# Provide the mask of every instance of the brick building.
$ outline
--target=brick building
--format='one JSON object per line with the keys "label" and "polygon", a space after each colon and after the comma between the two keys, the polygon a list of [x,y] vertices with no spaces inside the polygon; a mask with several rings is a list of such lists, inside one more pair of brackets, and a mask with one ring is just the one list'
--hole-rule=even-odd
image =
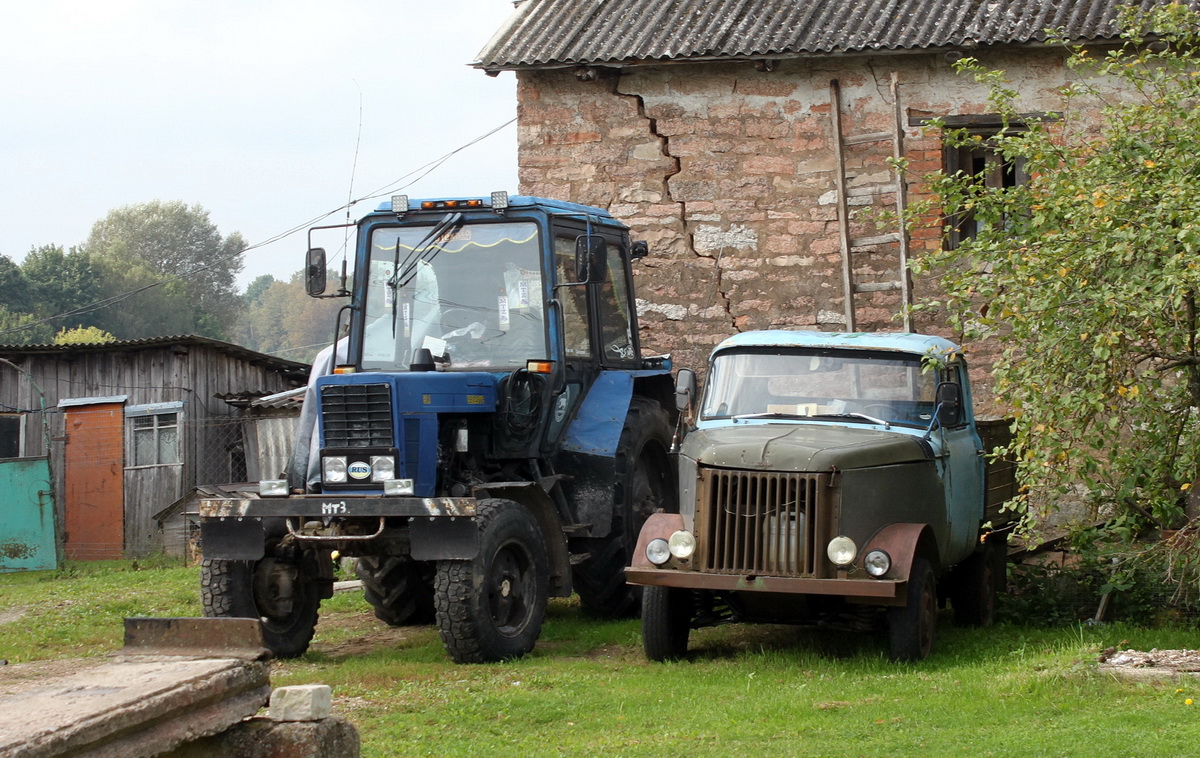
{"label": "brick building", "polygon": [[[941,135],[923,126],[931,116],[986,133],[999,124],[988,112],[987,90],[953,71],[952,62],[968,54],[1006,72],[1020,95],[1022,112],[1037,114],[1063,110],[1059,88],[1077,76],[1065,67],[1066,49],[1046,42],[1046,28],[1062,29],[1068,39],[1100,46],[1115,39],[1118,9],[1132,0],[754,0],[524,0],[473,64],[487,72],[516,71],[518,85],[520,191],[606,207],[650,244],[652,256],[638,265],[638,291],[646,348],[675,354],[677,365],[700,366],[712,345],[731,332],[775,327],[829,330],[900,330],[906,325],[895,316],[913,288],[918,298],[934,284],[902,277],[902,259],[944,242],[937,228],[888,237],[875,220],[898,199],[910,202],[922,195],[921,175],[943,167],[984,171],[991,182],[1020,182],[1020,171],[1006,170],[982,149],[971,153],[943,151]],[[901,186],[886,160],[896,151],[910,161],[911,170]],[[908,326],[916,331],[946,332],[927,314]],[[975,345],[975,365],[989,365],[989,346]]]}

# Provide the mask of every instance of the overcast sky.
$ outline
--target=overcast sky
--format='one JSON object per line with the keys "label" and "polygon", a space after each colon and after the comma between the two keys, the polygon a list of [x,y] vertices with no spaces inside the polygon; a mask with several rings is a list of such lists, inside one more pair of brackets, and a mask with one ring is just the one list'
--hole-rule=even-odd
{"label": "overcast sky", "polygon": [[[514,10],[510,0],[13,0],[0,8],[0,253],[20,262],[32,246],[82,244],[93,223],[115,207],[158,200],[202,205],[223,235],[239,231],[252,245],[266,240],[380,188],[507,122],[515,116],[515,81],[511,72],[492,78],[468,65]],[[516,190],[516,128],[513,124],[460,153],[404,191],[413,196],[476,195],[499,189]],[[304,232],[246,254],[242,285],[264,273],[284,279],[301,267],[306,241]],[[352,212],[356,219],[380,201],[360,203]],[[344,210],[323,223],[344,221]]]}

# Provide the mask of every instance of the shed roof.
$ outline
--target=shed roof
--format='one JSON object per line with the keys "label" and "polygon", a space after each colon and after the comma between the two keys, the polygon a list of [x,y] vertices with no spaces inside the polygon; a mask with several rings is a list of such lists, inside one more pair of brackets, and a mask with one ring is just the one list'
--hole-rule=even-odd
{"label": "shed roof", "polygon": [[1132,5],[1147,9],[1173,0],[521,0],[514,14],[479,54],[473,65],[488,71],[567,67],[583,65],[621,66],[670,61],[723,60],[800,57],[892,51],[971,48],[982,45],[1041,44],[1048,28],[1061,29],[1069,39],[1084,42],[1115,38],[1119,8]]}
{"label": "shed roof", "polygon": [[196,335],[182,335],[86,344],[68,344],[0,345],[0,357],[43,355],[62,355],[101,352],[122,352],[153,349],[173,349],[184,350],[192,346],[209,348],[238,359],[264,366],[269,369],[303,378],[309,372],[309,365],[257,352],[235,344]]}

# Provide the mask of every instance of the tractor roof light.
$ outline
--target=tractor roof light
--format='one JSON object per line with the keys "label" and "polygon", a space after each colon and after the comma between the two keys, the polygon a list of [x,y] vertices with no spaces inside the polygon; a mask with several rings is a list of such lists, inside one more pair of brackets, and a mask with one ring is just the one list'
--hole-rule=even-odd
{"label": "tractor roof light", "polygon": [[507,191],[497,191],[491,193],[491,207],[496,213],[501,214],[509,207],[509,200]]}
{"label": "tractor roof light", "polygon": [[398,215],[403,215],[409,211],[409,198],[405,193],[391,196],[391,206],[392,212]]}

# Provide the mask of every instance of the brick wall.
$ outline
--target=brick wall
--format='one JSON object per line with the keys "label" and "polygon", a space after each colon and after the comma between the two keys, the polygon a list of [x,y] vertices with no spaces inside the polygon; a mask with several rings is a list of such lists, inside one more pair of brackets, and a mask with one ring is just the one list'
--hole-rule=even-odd
{"label": "brick wall", "polygon": [[[773,71],[758,71],[752,63],[700,63],[595,71],[593,80],[581,80],[572,69],[535,71],[518,74],[520,191],[607,208],[650,244],[651,256],[638,264],[636,277],[645,351],[672,352],[679,366],[702,367],[711,346],[735,331],[782,327],[836,331],[845,325],[830,115],[830,79],[841,82],[843,132],[849,134],[891,130],[890,71],[899,72],[901,106],[914,114],[957,115],[987,113],[986,90],[955,73],[941,55],[917,54],[873,58],[853,57],[815,61],[781,61]],[[1064,106],[1056,91],[1066,77],[1060,51],[1025,51],[979,55],[985,64],[1006,69],[1023,98],[1023,111],[1057,111]],[[853,236],[880,234],[875,222],[881,202],[891,203],[892,196],[878,191],[891,180],[885,157],[890,155],[890,142],[848,148],[847,158]],[[940,136],[906,128],[906,154],[911,163],[910,202],[921,197],[920,174],[942,167]],[[898,330],[896,292],[855,296],[859,330]],[[896,250],[880,247],[855,254],[856,275],[866,281],[896,279]],[[970,349],[983,386],[995,345],[971,345]],[[940,242],[937,228],[914,233],[913,254]],[[954,337],[931,316],[920,316],[915,329]],[[936,291],[936,282],[915,282],[918,297]]]}

